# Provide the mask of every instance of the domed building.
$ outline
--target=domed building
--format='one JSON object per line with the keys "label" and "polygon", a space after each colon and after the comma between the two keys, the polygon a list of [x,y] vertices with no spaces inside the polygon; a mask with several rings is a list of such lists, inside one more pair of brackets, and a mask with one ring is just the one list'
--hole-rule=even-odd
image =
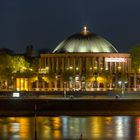
{"label": "domed building", "polygon": [[84,29],[82,32],[78,33],[75,34],[69,37],[63,41],[57,46],[53,52],[54,53],[79,53],[83,52],[88,53],[86,52],[97,53],[106,53],[111,52],[109,53],[114,53],[118,52],[112,44],[100,36],[89,32],[89,30],[88,32],[85,26]]}
{"label": "domed building", "polygon": [[88,91],[101,90],[106,90],[115,88],[119,88],[123,86],[123,82],[125,87],[130,87],[128,80],[129,78],[129,74],[131,70],[131,63],[130,54],[126,53],[118,53],[117,49],[108,41],[102,37],[96,34],[89,32],[85,26],[83,31],[79,33],[74,34],[64,40],[56,47],[52,53],[40,54],[39,73],[42,77],[47,83],[43,87],[43,89],[48,90],[61,90],[59,91],[68,90],[84,90]]}

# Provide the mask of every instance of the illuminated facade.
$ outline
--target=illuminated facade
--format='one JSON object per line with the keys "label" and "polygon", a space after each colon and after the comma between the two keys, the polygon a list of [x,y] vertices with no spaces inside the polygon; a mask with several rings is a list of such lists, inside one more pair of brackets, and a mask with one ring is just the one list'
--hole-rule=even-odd
{"label": "illuminated facade", "polygon": [[68,90],[84,90],[88,91],[101,90],[115,89],[120,88],[130,88],[130,83],[131,61],[130,54],[126,53],[119,53],[113,45],[103,38],[95,34],[91,33],[84,27],[84,30],[81,32],[73,35],[69,37],[63,41],[54,49],[53,53],[41,54],[40,55],[39,70],[39,74],[42,80],[44,81],[42,85],[42,89],[47,90],[61,90],[59,91]]}

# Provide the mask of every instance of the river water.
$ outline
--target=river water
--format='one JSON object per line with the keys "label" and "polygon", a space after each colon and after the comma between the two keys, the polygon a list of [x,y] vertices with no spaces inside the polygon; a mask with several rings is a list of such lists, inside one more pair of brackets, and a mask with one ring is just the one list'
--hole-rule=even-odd
{"label": "river water", "polygon": [[0,120],[0,140],[34,140],[35,134],[36,131],[36,137],[40,140],[71,140],[75,140],[80,138],[80,136],[84,138],[84,140],[136,140],[140,140],[140,117],[128,116],[96,116],[81,116],[83,117],[75,116],[60,116],[56,117],[36,117],[36,121],[34,117],[1,117]]}

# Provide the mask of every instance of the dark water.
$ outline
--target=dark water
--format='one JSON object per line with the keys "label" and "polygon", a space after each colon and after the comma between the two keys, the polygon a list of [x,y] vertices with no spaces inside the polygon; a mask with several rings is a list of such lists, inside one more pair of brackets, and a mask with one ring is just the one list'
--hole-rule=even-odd
{"label": "dark water", "polygon": [[[75,139],[79,140],[81,133],[84,140],[91,140],[89,139],[96,140],[140,140],[140,117],[124,116],[116,116],[102,117],[100,116],[84,117],[59,116],[61,117],[36,117],[37,123],[36,127],[38,140],[59,140],[68,139],[70,140]],[[33,117],[3,117],[5,118],[0,118],[0,140],[34,140],[35,132],[35,122]]]}

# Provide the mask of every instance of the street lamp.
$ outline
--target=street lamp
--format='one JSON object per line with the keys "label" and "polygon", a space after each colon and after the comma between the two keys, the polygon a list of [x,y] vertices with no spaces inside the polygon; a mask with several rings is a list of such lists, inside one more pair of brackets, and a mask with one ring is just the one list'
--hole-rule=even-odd
{"label": "street lamp", "polygon": [[124,94],[124,82],[120,81],[118,81],[119,86],[121,89],[121,93]]}

